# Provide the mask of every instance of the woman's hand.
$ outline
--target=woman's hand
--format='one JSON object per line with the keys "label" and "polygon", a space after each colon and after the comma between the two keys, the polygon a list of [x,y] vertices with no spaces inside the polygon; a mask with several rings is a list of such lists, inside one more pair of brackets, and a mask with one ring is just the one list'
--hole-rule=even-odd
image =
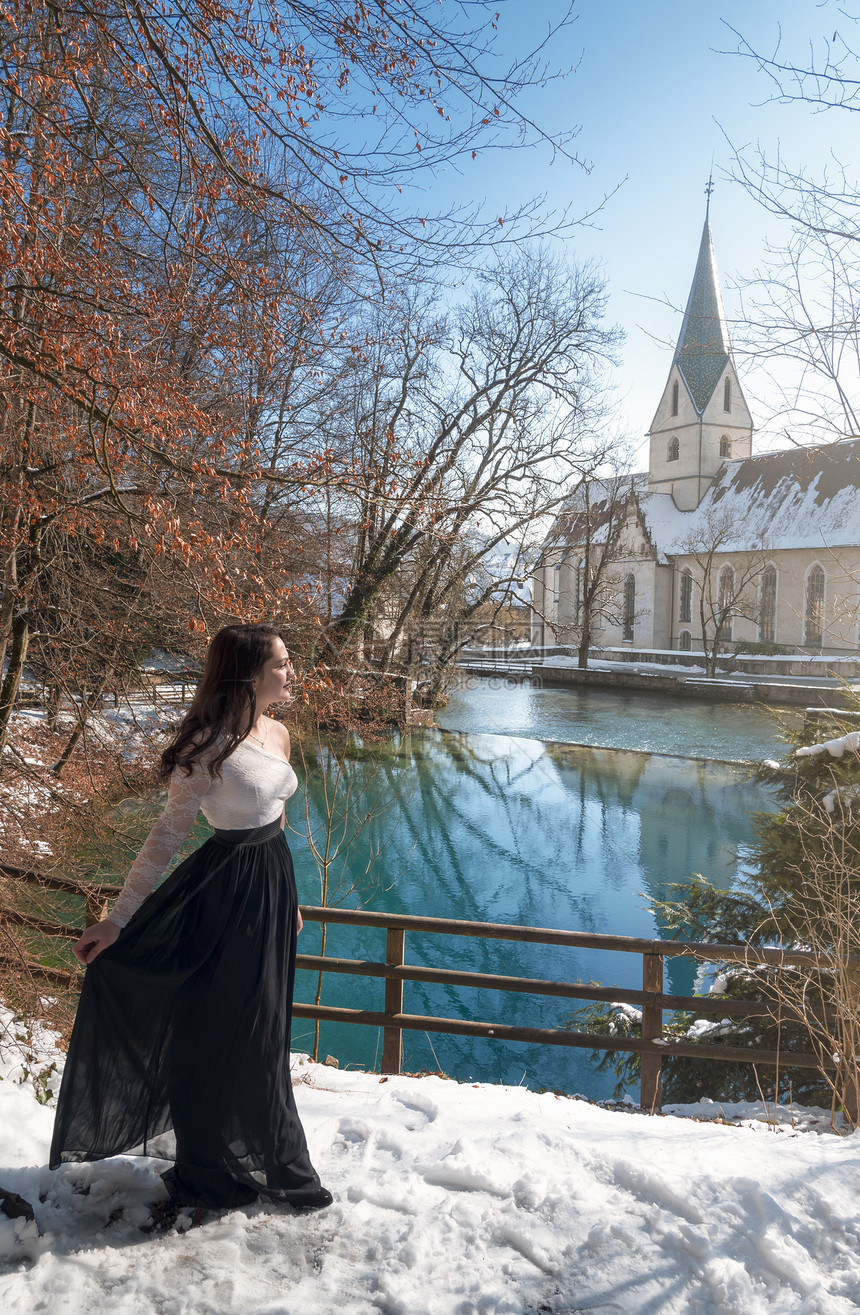
{"label": "woman's hand", "polygon": [[303,921],[300,909],[297,908],[297,933],[301,933],[303,926]]}
{"label": "woman's hand", "polygon": [[82,934],[73,947],[73,953],[78,961],[85,965],[89,964],[105,949],[116,941],[122,929],[117,924],[106,919],[87,928]]}

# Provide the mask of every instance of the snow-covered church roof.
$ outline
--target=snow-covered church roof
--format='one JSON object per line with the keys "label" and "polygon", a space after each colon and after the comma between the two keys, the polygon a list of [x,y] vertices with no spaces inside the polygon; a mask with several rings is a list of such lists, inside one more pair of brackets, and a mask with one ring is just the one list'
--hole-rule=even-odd
{"label": "snow-covered church roof", "polygon": [[[668,493],[648,492],[648,474],[638,474],[623,485],[606,481],[592,487],[590,517],[594,544],[605,543],[612,497],[623,499],[634,496],[641,512],[647,537],[661,562],[685,552],[693,542],[704,543],[720,534],[719,552],[755,550],[820,549],[860,545],[860,437],[812,448],[796,448],[725,462],[696,510],[681,511]],[[582,494],[578,494],[557,518],[544,546],[575,546],[585,538]]]}
{"label": "snow-covered church roof", "polygon": [[706,540],[718,525],[727,535],[720,552],[744,551],[755,548],[769,550],[834,548],[860,545],[860,439],[856,438],[813,448],[796,448],[725,462],[696,510],[680,511],[667,493],[640,493],[638,499],[651,540],[661,559],[682,553],[689,540]]}
{"label": "snow-covered church roof", "polygon": [[640,472],[631,476],[592,480],[586,488],[577,489],[556,517],[544,541],[544,549],[553,548],[573,547],[585,542],[590,528],[590,541],[597,546],[605,544],[610,531],[618,525],[619,508],[623,508],[632,492],[642,495],[648,490],[648,472]]}

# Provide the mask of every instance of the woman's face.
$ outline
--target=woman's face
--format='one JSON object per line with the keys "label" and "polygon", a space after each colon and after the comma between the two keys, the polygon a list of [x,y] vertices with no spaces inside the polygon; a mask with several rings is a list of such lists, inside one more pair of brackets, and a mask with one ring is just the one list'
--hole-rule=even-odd
{"label": "woman's face", "polygon": [[258,671],[252,682],[255,690],[258,710],[262,711],[272,703],[286,703],[290,701],[292,683],[295,678],[295,672],[291,664],[286,646],[280,638],[276,637],[272,641],[269,655]]}

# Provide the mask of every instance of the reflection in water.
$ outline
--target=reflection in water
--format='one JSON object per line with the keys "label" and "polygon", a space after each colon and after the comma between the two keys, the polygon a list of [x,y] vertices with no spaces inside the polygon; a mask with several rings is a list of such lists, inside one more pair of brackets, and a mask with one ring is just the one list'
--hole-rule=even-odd
{"label": "reflection in water", "polygon": [[[751,838],[751,813],[772,806],[766,790],[751,785],[743,769],[729,765],[489,735],[426,731],[387,744],[376,758],[348,761],[345,774],[353,791],[382,797],[387,806],[356,839],[348,861],[361,872],[381,840],[389,838],[374,866],[383,886],[367,906],[373,910],[649,937],[663,934],[643,896],[665,899],[695,871],[727,886],[736,876]],[[585,1052],[416,1033],[403,1035],[406,1070],[440,1069],[459,1079],[517,1082],[603,1096],[611,1091],[612,1077],[595,1074]],[[407,933],[407,961],[491,973],[641,986],[641,958],[631,955]],[[405,1011],[547,1026],[562,1026],[572,1010],[570,1002],[422,984],[406,984]],[[369,1029],[323,1025],[322,1047],[342,1061],[372,1065],[378,1058],[379,1037]],[[383,983],[328,975],[324,986],[323,1003],[381,1008]],[[330,927],[329,954],[384,960],[384,936],[376,930]],[[314,864],[300,835],[292,836],[302,902],[318,902]],[[693,965],[676,959],[669,964],[670,988],[687,994],[693,987]],[[308,778],[308,808],[318,824],[323,814],[319,778]],[[304,952],[315,952],[320,928],[309,924],[301,940]],[[315,977],[299,974],[298,999],[311,999]],[[307,1043],[309,1024],[296,1022],[295,1043]],[[302,809],[297,799],[289,810],[297,830]]]}

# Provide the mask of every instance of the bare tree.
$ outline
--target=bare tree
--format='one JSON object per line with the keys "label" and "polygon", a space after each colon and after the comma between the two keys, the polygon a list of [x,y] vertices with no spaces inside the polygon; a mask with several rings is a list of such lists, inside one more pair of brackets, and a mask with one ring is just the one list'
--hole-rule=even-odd
{"label": "bare tree", "polygon": [[453,566],[461,545],[468,540],[484,546],[459,564],[460,577],[504,539],[516,539],[532,521],[553,511],[570,492],[587,439],[607,406],[603,370],[618,341],[617,331],[602,324],[606,290],[592,266],[566,266],[537,250],[501,260],[479,279],[473,295],[449,321],[439,320],[434,307],[405,300],[398,330],[387,339],[375,334],[372,357],[356,364],[354,381],[328,422],[329,435],[340,422],[341,497],[355,509],[355,556],[343,608],[323,637],[333,652],[373,636],[374,617],[394,577],[410,564],[416,567],[406,609],[394,623],[402,631],[407,615],[443,606],[459,574]]}
{"label": "bare tree", "polygon": [[492,632],[500,622],[509,621],[519,607],[523,612],[522,597],[537,547],[530,541],[528,521],[523,520],[514,527],[520,539],[513,542],[499,533],[488,538],[472,535],[463,539],[452,554],[437,562],[431,576],[425,577],[423,600],[420,610],[411,619],[411,634],[436,641],[427,646],[419,643],[417,654],[421,665],[416,669],[421,681],[420,691],[422,700],[427,706],[436,706],[442,699],[453,668],[463,650],[486,631]]}
{"label": "bare tree", "polygon": [[759,579],[768,559],[764,542],[749,543],[738,550],[739,526],[726,510],[710,509],[681,544],[678,556],[683,557],[691,569],[694,593],[697,597],[702,646],[705,658],[706,676],[713,677],[716,673],[717,663],[724,646],[732,641],[734,619],[741,618],[756,622],[759,614]]}
{"label": "bare tree", "polygon": [[[32,600],[50,577],[49,535],[107,533],[111,543],[170,556],[177,572],[189,568],[187,626],[204,630],[217,618],[281,606],[251,564],[266,561],[267,489],[299,491],[325,460],[318,450],[296,470],[275,416],[289,418],[289,437],[302,430],[307,404],[325,390],[331,352],[352,310],[348,301],[331,314],[332,301],[376,297],[430,266],[467,265],[497,244],[566,227],[529,201],[502,215],[464,209],[440,214],[416,213],[409,185],[425,170],[474,158],[480,151],[551,139],[518,105],[523,91],[547,79],[544,44],[503,67],[494,48],[496,10],[481,3],[447,11],[421,0],[406,7],[332,0],[202,12],[195,4],[167,14],[150,0],[114,5],[31,4],[0,28],[0,272],[0,670],[8,651],[10,672],[0,701],[0,726],[14,705],[29,646]],[[222,504],[204,528],[194,508]],[[571,17],[563,1],[546,40]],[[569,138],[554,144],[573,161]]]}
{"label": "bare tree", "polygon": [[[785,237],[770,244],[762,268],[742,285],[742,322],[746,327],[738,343],[759,361],[770,382],[770,395],[782,398],[778,416],[792,440],[807,433],[819,441],[860,433],[855,383],[860,363],[860,308],[856,292],[860,279],[860,245],[858,239],[860,184],[850,168],[836,159],[816,178],[802,162],[792,162],[780,149],[773,153],[749,147],[735,151],[732,175],[787,232]],[[811,33],[801,58],[793,58],[781,35],[774,49],[765,55],[734,28],[735,54],[756,64],[769,91],[772,104],[806,103],[815,114],[860,112],[860,9],[854,0],[844,4],[819,6],[826,32]]]}
{"label": "bare tree", "polygon": [[603,623],[622,625],[624,606],[617,563],[628,554],[622,536],[633,498],[625,444],[615,438],[608,438],[604,446],[593,449],[589,462],[580,464],[576,489],[568,500],[543,545],[538,565],[541,579],[547,570],[558,568],[562,580],[555,617],[547,617],[545,601],[543,607],[533,597],[533,609],[563,642],[572,640],[577,644],[579,669],[587,668],[590,648]]}

